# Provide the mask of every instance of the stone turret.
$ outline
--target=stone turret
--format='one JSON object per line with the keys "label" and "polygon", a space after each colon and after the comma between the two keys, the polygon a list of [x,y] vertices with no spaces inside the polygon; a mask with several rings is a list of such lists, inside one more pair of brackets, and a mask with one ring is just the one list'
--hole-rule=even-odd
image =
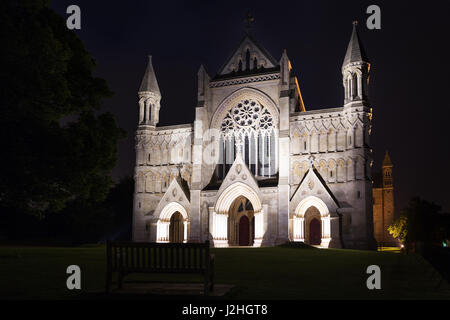
{"label": "stone turret", "polygon": [[345,93],[344,104],[345,106],[360,105],[368,105],[368,89],[369,81],[370,63],[358,34],[357,26],[358,24],[356,20],[353,24],[353,29],[350,41],[348,45],[342,68],[343,82]]}
{"label": "stone turret", "polygon": [[138,92],[139,100],[139,125],[150,126],[156,126],[159,121],[159,113],[160,107],[161,95],[155,73],[153,68],[152,61],[152,57],[153,56],[149,55],[149,59],[147,67]]}
{"label": "stone turret", "polygon": [[383,183],[383,187],[386,188],[392,188],[393,186],[393,180],[392,173],[393,165],[389,155],[387,151],[386,152],[382,165]]}

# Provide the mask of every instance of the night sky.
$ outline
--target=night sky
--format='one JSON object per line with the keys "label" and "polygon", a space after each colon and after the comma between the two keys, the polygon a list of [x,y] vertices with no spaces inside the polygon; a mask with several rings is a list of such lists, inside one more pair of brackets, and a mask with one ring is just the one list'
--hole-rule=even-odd
{"label": "night sky", "polygon": [[[119,125],[128,131],[128,138],[120,143],[118,164],[113,172],[115,178],[133,174],[135,160],[134,149],[134,137],[138,116],[137,91],[147,63],[147,55],[152,53],[154,66],[162,95],[159,125],[193,123],[196,103],[196,75],[200,65],[204,64],[210,75],[214,75],[239,43],[245,32],[243,19],[249,10],[256,20],[251,31],[255,38],[278,60],[285,48],[299,81],[306,109],[311,110],[343,106],[343,93],[341,67],[352,30],[352,21],[360,20],[359,33],[372,65],[371,73],[370,96],[373,112],[372,146],[374,151],[374,169],[379,171],[385,150],[389,150],[394,166],[394,180],[397,210],[403,208],[412,196],[417,195],[442,205],[446,211],[450,211],[449,110],[448,51],[448,1],[431,1],[415,3],[410,1],[256,1],[252,2],[234,1],[160,1],[101,1],[60,0],[51,2],[51,7],[66,19],[66,8],[73,3],[81,7],[81,29],[77,33],[97,62],[96,75],[105,78],[115,95],[104,102],[105,108],[116,115]],[[370,31],[365,27],[366,9],[372,3],[381,7],[382,29]]]}

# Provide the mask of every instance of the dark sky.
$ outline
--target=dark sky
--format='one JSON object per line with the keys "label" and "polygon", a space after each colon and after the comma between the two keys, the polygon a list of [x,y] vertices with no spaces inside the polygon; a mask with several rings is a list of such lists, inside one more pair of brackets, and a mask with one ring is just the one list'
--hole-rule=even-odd
{"label": "dark sky", "polygon": [[[153,62],[162,95],[160,118],[160,126],[193,122],[196,102],[196,73],[203,62],[212,77],[244,35],[244,17],[249,10],[255,17],[253,35],[276,59],[280,58],[282,50],[286,49],[297,76],[307,110],[343,106],[343,94],[341,66],[351,33],[353,20],[360,20],[360,35],[372,65],[371,73],[370,94],[374,114],[372,141],[376,169],[380,168],[385,149],[389,150],[393,162],[397,209],[403,208],[411,196],[418,195],[436,202],[449,211],[450,207],[449,114],[449,50],[444,46],[448,41],[448,1],[429,1],[416,3],[411,1],[265,1],[246,2],[242,1],[99,1],[60,0],[52,2],[51,7],[66,18],[66,7],[72,4],[80,5],[82,17],[81,28],[77,33],[97,62],[97,75],[106,79],[110,87],[115,93],[114,97],[105,101],[105,110],[110,110],[116,115],[119,125],[128,131],[128,139],[120,143],[118,164],[113,173],[115,177],[133,174],[134,160],[134,133],[138,117],[137,91],[146,66],[148,53],[153,55]],[[373,31],[365,29],[366,9],[371,3],[381,6],[382,29]]]}

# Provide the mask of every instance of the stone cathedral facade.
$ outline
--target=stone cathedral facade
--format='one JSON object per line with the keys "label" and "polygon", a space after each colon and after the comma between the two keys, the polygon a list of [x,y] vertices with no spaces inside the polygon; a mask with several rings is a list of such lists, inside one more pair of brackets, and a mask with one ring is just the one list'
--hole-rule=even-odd
{"label": "stone cathedral facade", "polygon": [[236,49],[215,76],[211,77],[202,65],[198,72],[198,98],[194,123],[162,127],[158,126],[161,96],[151,57],[139,90],[139,121],[136,133],[136,154],[133,226],[133,240],[155,242],[202,242],[208,239],[214,247],[245,246],[271,246],[288,242],[299,242],[326,247],[367,249],[376,246],[374,238],[371,170],[372,158],[370,143],[372,111],[368,98],[370,63],[365,53],[355,23],[342,68],[342,79],[335,84],[343,87],[345,98],[341,107],[307,111],[304,104],[297,79],[285,50],[278,61],[258,43],[251,34],[247,33]]}

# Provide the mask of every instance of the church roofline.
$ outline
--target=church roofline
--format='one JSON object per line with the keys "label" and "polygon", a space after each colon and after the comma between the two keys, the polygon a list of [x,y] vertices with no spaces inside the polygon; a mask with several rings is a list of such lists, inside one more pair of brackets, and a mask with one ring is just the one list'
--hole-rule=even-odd
{"label": "church roofline", "polygon": [[264,69],[258,69],[258,71],[251,70],[249,71],[234,72],[222,75],[218,74],[209,82],[217,82],[227,80],[246,78],[250,78],[256,76],[260,76],[272,74],[276,74],[280,73],[280,66],[276,66],[276,67]]}
{"label": "church roofline", "polygon": [[301,116],[319,114],[323,113],[336,112],[342,112],[344,111],[344,107],[338,107],[334,108],[322,109],[314,110],[302,111],[298,112],[294,112],[290,114],[290,117],[294,117]]}
{"label": "church roofline", "polygon": [[[257,49],[260,50],[263,55],[268,59],[271,64],[275,66],[274,68],[279,67],[279,62],[262,46],[259,43],[250,33],[246,33],[242,38],[238,45],[236,47],[227,58],[216,74],[213,78],[214,80],[220,78],[220,76],[229,76],[233,77],[231,73],[226,74],[222,74],[230,61],[236,53],[241,46],[247,39],[254,44]],[[252,74],[258,74],[258,70],[256,71],[253,70]],[[270,68],[266,69],[267,70]]]}
{"label": "church roofline", "polygon": [[159,131],[169,130],[178,129],[190,128],[191,129],[193,128],[193,124],[188,124],[173,125],[157,127],[156,126],[156,130]]}

